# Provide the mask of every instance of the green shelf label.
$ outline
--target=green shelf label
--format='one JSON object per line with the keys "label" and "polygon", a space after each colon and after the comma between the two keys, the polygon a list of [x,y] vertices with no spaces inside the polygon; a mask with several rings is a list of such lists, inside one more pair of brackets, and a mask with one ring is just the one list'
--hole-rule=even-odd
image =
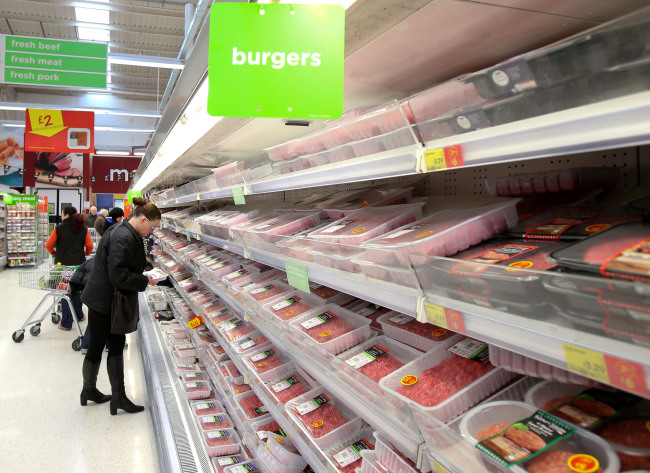
{"label": "green shelf label", "polygon": [[311,293],[310,289],[308,273],[308,268],[304,266],[292,263],[293,262],[285,262],[285,267],[289,284],[294,287],[304,292]]}
{"label": "green shelf label", "polygon": [[232,193],[235,205],[240,205],[245,204],[244,190],[242,185],[238,187],[233,187],[232,189]]}

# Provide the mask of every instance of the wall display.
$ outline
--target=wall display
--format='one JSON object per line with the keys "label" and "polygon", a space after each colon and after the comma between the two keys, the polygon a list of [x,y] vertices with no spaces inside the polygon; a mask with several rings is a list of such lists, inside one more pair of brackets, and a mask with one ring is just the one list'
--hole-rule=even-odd
{"label": "wall display", "polygon": [[26,109],[25,147],[26,151],[77,152],[94,152],[94,112],[88,112],[41,109]]}
{"label": "wall display", "polygon": [[24,157],[24,133],[22,129],[18,128],[0,126],[0,165],[2,165],[0,172],[0,184],[12,187],[23,187]]}
{"label": "wall display", "polygon": [[264,4],[230,3],[216,3],[211,7],[210,28],[208,113],[215,116],[307,118],[330,119],[340,117],[343,111],[343,82],[345,11],[341,5]]}
{"label": "wall display", "polygon": [[96,177],[95,181],[92,185],[93,193],[126,193],[132,181],[132,172],[136,170],[140,164],[141,158],[130,158],[114,157],[94,156],[92,162],[92,169],[90,174]]}
{"label": "wall display", "polygon": [[34,170],[34,178],[36,183],[48,184],[63,187],[80,187],[83,183],[83,167],[84,156],[80,153],[56,152],[38,152],[28,154],[34,156],[35,169]]}

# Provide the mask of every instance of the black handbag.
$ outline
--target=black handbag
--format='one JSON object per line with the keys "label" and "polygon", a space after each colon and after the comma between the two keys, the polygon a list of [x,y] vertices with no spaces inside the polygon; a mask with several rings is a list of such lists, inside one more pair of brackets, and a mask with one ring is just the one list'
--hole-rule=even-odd
{"label": "black handbag", "polygon": [[128,334],[136,331],[139,319],[139,308],[138,293],[134,291],[122,291],[115,288],[111,309],[111,334]]}

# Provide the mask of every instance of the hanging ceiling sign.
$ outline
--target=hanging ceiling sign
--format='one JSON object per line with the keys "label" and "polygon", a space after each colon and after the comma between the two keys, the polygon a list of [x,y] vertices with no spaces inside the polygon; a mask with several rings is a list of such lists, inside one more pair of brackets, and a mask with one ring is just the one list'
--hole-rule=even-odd
{"label": "hanging ceiling sign", "polygon": [[298,118],[307,119],[329,119],[341,117],[343,107],[345,12],[341,5],[268,4],[219,2],[212,5],[210,16],[209,80],[208,111],[212,116]]}
{"label": "hanging ceiling sign", "polygon": [[38,109],[27,109],[26,114],[25,143],[25,150],[32,151],[83,152],[94,152],[94,112]]}
{"label": "hanging ceiling sign", "polygon": [[106,89],[108,47],[106,43],[96,43],[46,39],[42,38],[7,35],[0,35],[0,82],[19,84],[25,84],[70,87],[99,88]]}

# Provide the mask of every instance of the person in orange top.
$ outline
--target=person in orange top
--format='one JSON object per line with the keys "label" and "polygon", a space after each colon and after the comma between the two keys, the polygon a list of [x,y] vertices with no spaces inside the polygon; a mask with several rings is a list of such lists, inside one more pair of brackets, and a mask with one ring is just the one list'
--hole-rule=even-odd
{"label": "person in orange top", "polygon": [[62,223],[55,227],[46,244],[47,251],[55,257],[55,264],[60,264],[66,266],[74,266],[82,264],[88,256],[92,253],[93,245],[92,239],[85,225],[85,219],[83,215],[77,213],[76,207],[70,206],[63,208]]}
{"label": "person in orange top", "polygon": [[[83,263],[92,252],[93,242],[89,232],[85,225],[85,216],[78,214],[75,207],[69,206],[63,209],[62,223],[54,229],[46,244],[47,251],[55,257],[55,263],[65,266],[77,266]],[[71,312],[66,300],[61,300],[62,318],[57,328],[63,330],[71,330],[73,321]],[[84,321],[80,296],[78,295],[71,299],[78,321]]]}

